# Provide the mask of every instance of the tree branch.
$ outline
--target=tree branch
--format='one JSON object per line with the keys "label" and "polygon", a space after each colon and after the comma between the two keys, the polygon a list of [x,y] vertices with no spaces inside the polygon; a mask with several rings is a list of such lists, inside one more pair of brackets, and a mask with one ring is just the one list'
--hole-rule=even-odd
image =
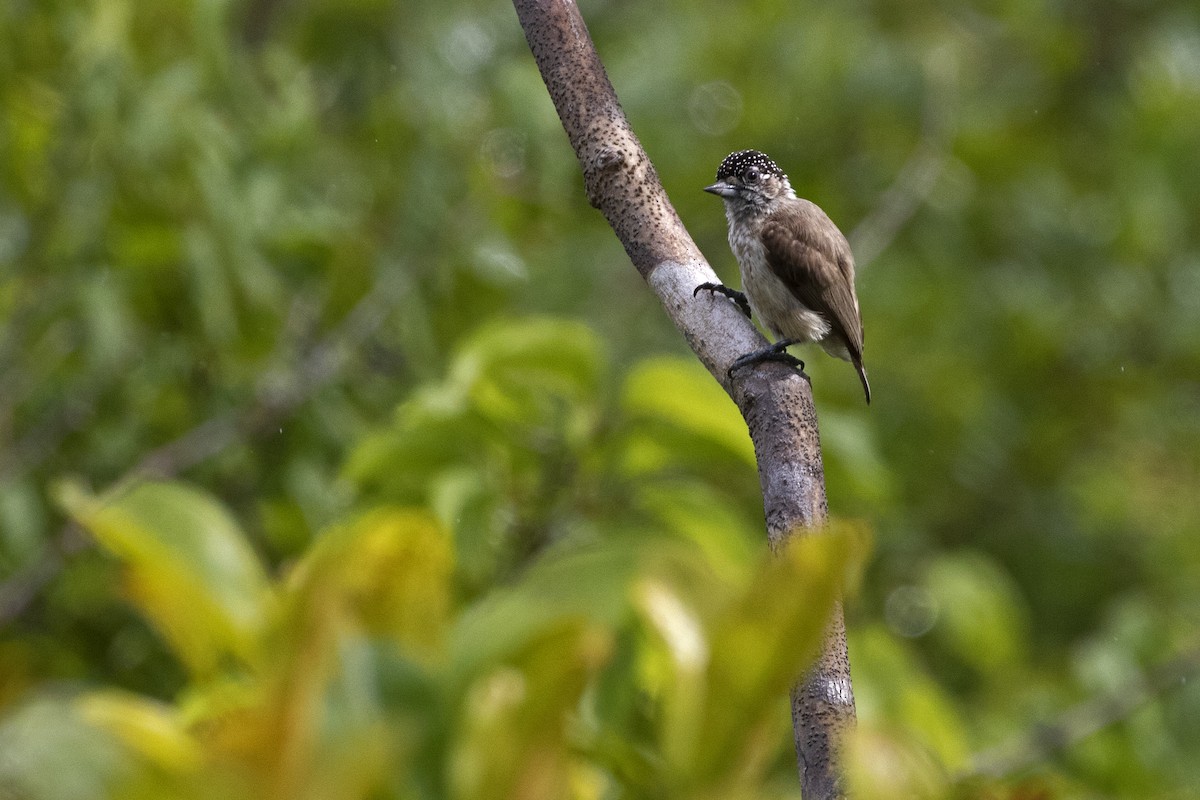
{"label": "tree branch", "polygon": [[[828,519],[816,414],[808,381],[793,369],[769,362],[739,371],[731,382],[725,372],[736,357],[766,344],[753,326],[730,302],[704,294],[693,299],[694,286],[717,279],[676,214],[648,157],[626,119],[576,5],[568,0],[514,0],[514,5],[538,67],[580,163],[589,201],[604,214],[632,260],[696,355],[732,397],[746,420],[755,449],[764,499],[768,539],[777,549],[790,535],[817,530]],[[792,711],[802,790],[806,800],[821,800],[841,796],[837,745],[854,720],[853,696],[841,606],[836,607],[818,664],[792,691]]]}
{"label": "tree branch", "polygon": [[[403,287],[394,277],[385,275],[363,296],[330,334],[317,343],[300,358],[295,370],[284,374],[268,373],[257,383],[254,403],[241,409],[212,416],[171,441],[147,453],[104,492],[112,497],[141,480],[172,477],[218,454],[237,442],[262,435],[290,416],[320,389],[332,381],[350,360],[354,351],[379,328]],[[37,596],[59,573],[68,557],[88,547],[92,541],[73,523],[67,522],[28,563],[0,584],[0,626],[22,615]]]}
{"label": "tree branch", "polygon": [[1056,722],[1040,724],[1026,734],[1012,741],[977,754],[970,767],[958,776],[959,781],[977,777],[1004,778],[1026,770],[1044,761],[1054,754],[1067,749],[1105,728],[1126,718],[1161,694],[1182,685],[1187,679],[1200,671],[1200,646],[1194,646],[1139,675],[1119,690],[1089,699],[1061,713]]}
{"label": "tree branch", "polygon": [[921,136],[916,148],[887,190],[882,193],[874,208],[853,230],[849,236],[857,267],[861,269],[876,259],[891,243],[932,192],[949,161],[953,131],[951,102],[956,93],[952,75],[931,67],[926,69],[926,93]]}

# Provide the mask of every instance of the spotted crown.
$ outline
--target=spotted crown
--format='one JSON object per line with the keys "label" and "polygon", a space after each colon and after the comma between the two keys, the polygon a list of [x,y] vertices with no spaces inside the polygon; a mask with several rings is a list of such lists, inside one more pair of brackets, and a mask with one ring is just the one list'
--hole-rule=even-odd
{"label": "spotted crown", "polygon": [[721,162],[716,175],[718,181],[731,177],[740,177],[748,167],[755,166],[763,173],[769,173],[781,178],[786,178],[785,174],[770,157],[757,150],[742,150],[730,154]]}

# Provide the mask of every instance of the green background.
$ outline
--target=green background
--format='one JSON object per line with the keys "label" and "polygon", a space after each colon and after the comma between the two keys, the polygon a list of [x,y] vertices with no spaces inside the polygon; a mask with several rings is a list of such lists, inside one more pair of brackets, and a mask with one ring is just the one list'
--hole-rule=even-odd
{"label": "green background", "polygon": [[[1189,2],[582,2],[581,8],[624,107],[684,222],[723,280],[737,284],[720,202],[700,191],[731,149],[762,148],[848,233],[855,248],[874,403],[864,408],[852,369],[815,351],[804,353],[817,397],[834,537],[769,564],[751,445],[732,404],[691,356],[583,191],[581,176],[510,6],[501,2],[8,0],[0,13],[0,798],[797,797],[785,685],[813,650],[820,611],[844,583],[860,732],[848,762],[860,797],[1186,798],[1200,778],[1200,11]],[[1071,743],[1061,752],[1037,739],[1040,724],[1064,725]]]}

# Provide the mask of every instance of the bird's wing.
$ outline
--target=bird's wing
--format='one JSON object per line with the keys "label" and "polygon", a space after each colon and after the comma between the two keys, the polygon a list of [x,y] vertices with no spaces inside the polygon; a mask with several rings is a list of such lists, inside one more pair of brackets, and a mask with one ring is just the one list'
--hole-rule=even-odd
{"label": "bird's wing", "polygon": [[854,267],[849,245],[831,220],[815,205],[802,201],[803,205],[777,212],[762,228],[762,238],[769,266],[804,306],[822,315],[830,324],[833,333],[845,341],[854,362],[860,363],[863,346],[863,331],[854,286]]}

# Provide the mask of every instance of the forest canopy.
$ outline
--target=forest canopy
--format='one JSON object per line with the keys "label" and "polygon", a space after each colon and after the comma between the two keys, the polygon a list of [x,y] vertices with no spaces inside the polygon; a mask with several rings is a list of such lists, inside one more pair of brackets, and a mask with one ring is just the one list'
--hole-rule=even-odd
{"label": "forest canopy", "polygon": [[0,2],[0,796],[18,798],[433,798],[798,797],[786,697],[789,680],[814,654],[822,615],[844,590],[859,727],[849,757],[855,797],[1146,798],[1187,796],[1200,779],[1200,122],[1200,8],[1186,2],[940,3],[580,3],[622,104],[685,224],[723,281],[738,283],[720,202],[701,191],[729,151],[763,149],[851,237],[874,397],[866,409],[852,368],[803,349],[817,402],[833,534],[769,558],[753,450],[738,410],[692,355],[585,194],[579,170],[509,4],[476,1]]}

